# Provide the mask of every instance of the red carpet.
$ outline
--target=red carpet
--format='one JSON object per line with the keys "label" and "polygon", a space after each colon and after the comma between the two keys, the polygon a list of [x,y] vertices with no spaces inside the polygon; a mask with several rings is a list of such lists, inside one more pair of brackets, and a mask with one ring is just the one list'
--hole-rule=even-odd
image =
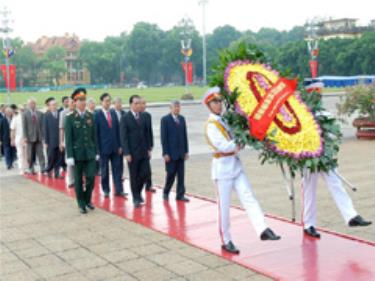
{"label": "red carpet", "polygon": [[[174,194],[171,194],[169,203],[165,203],[162,199],[162,194],[159,188],[156,194],[147,193],[145,197],[146,205],[139,209],[133,209],[131,198],[127,200],[116,198],[104,199],[101,193],[97,179],[92,201],[97,207],[155,230],[194,246],[223,257],[238,264],[278,280],[306,280],[310,281],[319,280],[348,280],[353,281],[366,280],[375,280],[375,243],[323,230],[321,240],[314,240],[303,236],[301,226],[276,217],[267,216],[267,223],[283,238],[279,241],[271,242],[262,242],[256,236],[243,209],[233,207],[231,211],[232,223],[232,236],[236,245],[241,249],[241,255],[233,256],[221,251],[219,235],[217,229],[217,206],[215,202],[205,198],[190,196],[190,203],[177,203],[174,199]],[[55,180],[39,176],[27,177],[38,182],[50,188],[74,197],[74,191],[65,187],[64,180]]]}

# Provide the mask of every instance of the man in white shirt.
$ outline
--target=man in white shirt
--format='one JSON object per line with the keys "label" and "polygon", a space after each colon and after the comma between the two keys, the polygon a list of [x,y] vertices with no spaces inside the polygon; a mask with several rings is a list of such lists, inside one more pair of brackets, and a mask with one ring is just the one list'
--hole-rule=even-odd
{"label": "man in white shirt", "polygon": [[[60,114],[59,122],[60,140],[60,150],[66,160],[65,142],[65,138],[64,127],[66,116],[67,116],[73,112],[75,108],[75,104],[73,99],[69,97],[68,100],[68,107],[61,111]],[[73,188],[74,186],[74,171],[73,166],[66,165],[66,180],[69,188]]]}
{"label": "man in white shirt", "polygon": [[203,101],[211,112],[205,130],[206,141],[213,151],[212,172],[212,179],[217,189],[219,210],[219,222],[220,234],[222,242],[222,249],[233,254],[239,254],[239,250],[233,244],[230,232],[230,202],[232,189],[235,189],[241,202],[247,213],[254,227],[257,234],[261,240],[279,240],[280,236],[277,235],[266,225],[264,215],[252,191],[252,188],[244,171],[238,154],[242,147],[241,145],[237,144],[233,138],[230,128],[221,115],[222,113],[222,101],[219,87],[215,87],[208,90],[205,95]]}

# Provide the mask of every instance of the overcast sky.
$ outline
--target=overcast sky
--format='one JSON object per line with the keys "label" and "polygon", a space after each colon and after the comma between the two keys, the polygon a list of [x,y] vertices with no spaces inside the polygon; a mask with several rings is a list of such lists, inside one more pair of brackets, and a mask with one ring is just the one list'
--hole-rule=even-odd
{"label": "overcast sky", "polygon": [[[102,40],[109,35],[117,35],[124,31],[131,31],[133,25],[140,20],[158,24],[162,29],[167,30],[174,26],[180,19],[186,15],[192,19],[199,31],[201,31],[202,21],[202,12],[197,0],[107,0],[103,1],[91,0],[0,0],[0,8],[6,6],[12,11],[13,25],[14,31],[12,36],[19,36],[28,41],[33,41],[43,35],[62,35],[66,32],[77,34],[80,38],[96,40]],[[233,25],[241,31],[248,30],[256,31],[263,27],[272,27],[281,30],[288,30],[294,26],[304,24],[307,19],[317,16],[338,18],[345,17],[358,18],[362,24],[367,24],[371,19],[375,19],[375,0],[344,1],[340,0],[313,0],[309,1],[287,0],[208,0],[206,21],[207,31],[211,32],[215,27],[227,24]]]}

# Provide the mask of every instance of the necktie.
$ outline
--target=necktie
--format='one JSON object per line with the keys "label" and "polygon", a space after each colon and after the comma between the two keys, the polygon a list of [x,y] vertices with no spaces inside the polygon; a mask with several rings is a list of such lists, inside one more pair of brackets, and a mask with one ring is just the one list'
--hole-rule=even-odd
{"label": "necktie", "polygon": [[174,117],[175,121],[175,122],[178,126],[180,123],[179,119],[176,115],[176,117]]}
{"label": "necktie", "polygon": [[140,123],[140,118],[139,113],[135,113],[135,118],[138,124]]}
{"label": "necktie", "polygon": [[35,124],[37,120],[35,112],[32,112],[32,122]]}
{"label": "necktie", "polygon": [[111,116],[109,111],[106,112],[107,116],[107,119],[109,127],[112,128],[112,121]]}

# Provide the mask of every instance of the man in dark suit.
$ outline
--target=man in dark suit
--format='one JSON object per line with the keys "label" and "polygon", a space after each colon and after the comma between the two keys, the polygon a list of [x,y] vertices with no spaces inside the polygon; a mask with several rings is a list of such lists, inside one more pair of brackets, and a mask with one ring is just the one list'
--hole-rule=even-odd
{"label": "man in dark suit", "polygon": [[122,175],[121,171],[122,167],[121,162],[123,161],[122,156],[122,150],[120,141],[119,124],[116,114],[113,110],[110,110],[111,101],[111,97],[108,93],[104,93],[100,97],[102,108],[101,110],[96,111],[94,120],[95,120],[98,147],[100,159],[101,181],[102,189],[106,198],[108,198],[110,193],[109,178],[109,160],[111,164],[113,180],[115,187],[115,196],[126,196],[127,194],[123,192]]}
{"label": "man in dark suit", "polygon": [[[149,138],[151,142],[151,150],[154,146],[153,139],[152,117],[150,113],[146,111],[146,100],[143,98],[141,98],[141,111],[142,115],[144,115],[146,122],[147,131]],[[151,192],[156,192],[156,189],[152,188],[152,179],[151,162],[150,164],[151,156],[148,160],[148,173],[145,184],[146,191]]]}
{"label": "man in dark suit", "polygon": [[171,104],[171,113],[165,116],[161,120],[161,136],[162,152],[166,168],[166,177],[165,186],[163,192],[163,196],[164,200],[168,200],[169,194],[177,174],[177,185],[176,200],[187,202],[190,200],[185,197],[185,186],[184,182],[185,166],[185,162],[188,158],[188,145],[187,128],[185,118],[180,115],[180,101],[173,101]]}
{"label": "man in dark suit", "polygon": [[[126,113],[122,106],[122,99],[119,97],[115,97],[113,103],[113,110],[115,113],[117,117],[119,126],[119,131],[120,129],[120,123],[122,118]],[[124,175],[123,177],[124,171],[124,165],[123,152],[122,150],[121,157],[121,162],[120,167],[121,175],[121,179],[124,180]]]}
{"label": "man in dark suit", "polygon": [[16,157],[16,152],[15,148],[11,144],[11,138],[10,125],[12,118],[13,112],[11,108],[6,106],[5,111],[5,115],[1,120],[1,125],[0,123],[1,131],[0,140],[3,146],[5,161],[6,166],[8,170],[12,169],[13,167],[13,163]]}
{"label": "man in dark suit", "polygon": [[[3,119],[5,115],[4,110],[5,110],[5,106],[4,104],[0,104],[0,135],[2,135],[1,122]],[[3,157],[4,153],[3,146],[2,142],[0,140],[0,158]]]}
{"label": "man in dark suit", "polygon": [[44,116],[42,112],[38,111],[36,108],[36,103],[35,99],[31,98],[28,102],[28,110],[25,111],[22,117],[23,135],[26,145],[26,149],[27,159],[29,166],[28,172],[34,174],[34,163],[37,155],[39,163],[41,172],[45,169],[45,159],[43,151],[43,121]]}
{"label": "man in dark suit", "polygon": [[55,178],[62,178],[59,171],[61,166],[62,156],[59,145],[60,144],[59,139],[59,115],[57,109],[57,104],[55,98],[51,97],[46,100],[45,104],[46,104],[49,110],[45,113],[44,120],[44,142],[46,147],[48,163],[47,168],[43,171],[47,173],[48,177],[52,177],[51,173],[53,169]]}
{"label": "man in dark suit", "polygon": [[128,163],[131,189],[133,197],[133,201],[135,208],[140,208],[144,200],[141,195],[143,187],[148,175],[148,161],[151,155],[152,146],[149,137],[146,120],[143,114],[140,114],[141,104],[141,98],[137,95],[131,96],[129,101],[131,110],[123,116],[120,126],[121,141],[124,155]]}

